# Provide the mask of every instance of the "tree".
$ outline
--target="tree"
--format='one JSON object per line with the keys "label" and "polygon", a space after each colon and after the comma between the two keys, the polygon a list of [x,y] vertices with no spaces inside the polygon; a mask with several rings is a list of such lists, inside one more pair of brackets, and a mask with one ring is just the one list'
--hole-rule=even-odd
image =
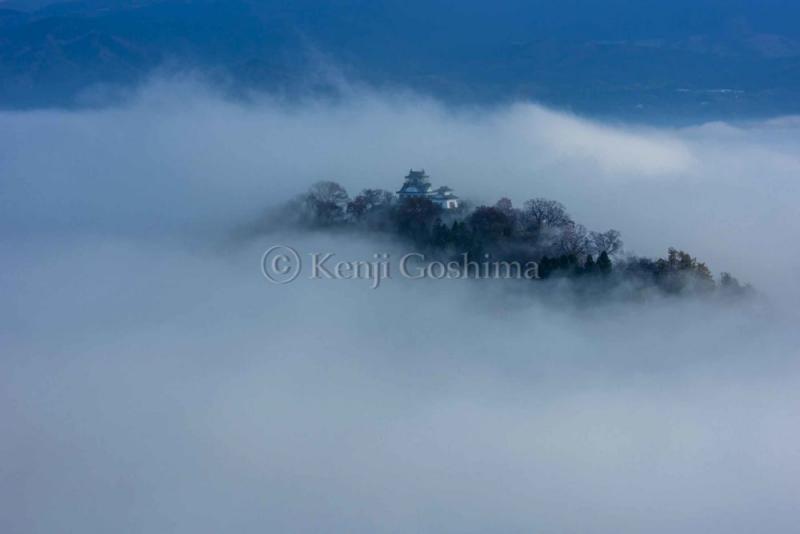
{"label": "tree", "polygon": [[585,274],[594,274],[596,271],[596,264],[591,254],[588,254],[584,263],[583,270]]}
{"label": "tree", "polygon": [[722,272],[720,275],[720,287],[723,289],[728,289],[737,290],[741,288],[739,281],[728,272]]}
{"label": "tree", "polygon": [[582,225],[572,223],[563,228],[561,232],[559,246],[561,254],[576,255],[586,254],[589,249],[589,240],[586,228]]}
{"label": "tree", "polygon": [[358,196],[350,202],[348,203],[347,207],[346,212],[352,219],[357,220],[362,219],[369,209],[366,199],[362,196]]}
{"label": "tree", "polygon": [[468,218],[469,225],[474,231],[477,237],[488,244],[495,243],[503,239],[511,238],[513,230],[513,220],[503,211],[495,207],[480,206]]}
{"label": "tree", "polygon": [[604,251],[613,256],[622,251],[623,244],[621,238],[620,232],[612,229],[605,232],[591,232],[589,236],[590,245],[592,250],[595,254],[599,254]]}
{"label": "tree", "polygon": [[467,228],[466,223],[459,221],[454,221],[451,226],[450,231],[450,240],[455,248],[460,252],[471,250],[474,245],[474,241],[472,233]]}
{"label": "tree", "polygon": [[723,272],[720,276],[720,280],[719,287],[723,294],[736,296],[740,296],[752,293],[752,288],[748,285],[741,285],[739,281],[729,273]]}
{"label": "tree", "polygon": [[511,200],[507,197],[503,197],[495,203],[495,208],[505,213],[510,215],[513,210],[513,205]]}
{"label": "tree", "polygon": [[345,212],[349,199],[347,192],[342,186],[335,182],[329,181],[320,181],[311,186],[308,192],[304,197],[305,208],[310,214],[313,224],[325,226],[338,223],[343,221]]}
{"label": "tree", "polygon": [[444,225],[441,219],[437,217],[433,224],[431,232],[431,244],[437,248],[445,248],[450,241],[451,237],[450,231],[446,225]]}
{"label": "tree", "polygon": [[656,282],[663,290],[669,293],[681,293],[688,290],[694,292],[707,292],[713,290],[715,286],[712,274],[706,265],[685,252],[674,248],[669,248],[666,260],[660,258],[656,263]]}
{"label": "tree", "polygon": [[390,206],[394,197],[391,192],[379,189],[365,189],[354,199],[347,204],[347,214],[355,220],[360,220],[369,214],[378,210],[382,210]]}
{"label": "tree", "polygon": [[364,189],[357,197],[347,204],[347,214],[350,219],[360,222],[367,220],[370,226],[380,226],[380,223],[385,222],[386,216],[391,206],[394,199],[394,195],[388,191],[381,189]]}
{"label": "tree", "polygon": [[574,224],[571,218],[567,213],[563,205],[555,201],[540,198],[527,201],[519,215],[518,224],[520,236],[532,244],[542,253],[557,255],[564,253],[560,245],[563,230],[570,225]]}
{"label": "tree", "polygon": [[432,223],[441,213],[441,208],[430,200],[423,197],[413,197],[402,200],[399,204],[395,213],[397,228],[400,233],[417,240],[423,240],[428,237],[428,233]]}
{"label": "tree", "polygon": [[554,268],[553,261],[549,257],[545,256],[539,260],[538,265],[538,269],[540,278],[544,279],[549,277],[551,273]]}
{"label": "tree", "polygon": [[537,231],[545,227],[560,228],[574,223],[566,211],[564,206],[560,203],[556,201],[540,198],[526,201],[522,212],[523,222],[529,230]]}
{"label": "tree", "polygon": [[603,250],[599,256],[596,263],[597,269],[601,274],[606,275],[610,274],[613,268],[612,263],[607,252]]}
{"label": "tree", "polygon": [[332,203],[344,209],[349,201],[349,197],[344,187],[337,183],[332,181],[319,181],[311,186],[308,193],[310,197],[319,202]]}

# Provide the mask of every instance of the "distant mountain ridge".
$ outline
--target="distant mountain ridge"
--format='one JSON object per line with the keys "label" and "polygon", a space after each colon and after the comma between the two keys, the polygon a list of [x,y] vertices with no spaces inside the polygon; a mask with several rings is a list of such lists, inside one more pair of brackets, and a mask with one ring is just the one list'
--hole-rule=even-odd
{"label": "distant mountain ridge", "polygon": [[[497,3],[468,0],[323,0],[86,0],[79,2],[26,2],[10,0],[0,3],[0,106],[4,108],[81,105],[95,87],[131,87],[160,69],[198,70],[223,79],[234,89],[296,90],[309,84],[308,74],[321,64],[333,65],[355,79],[373,84],[409,87],[451,100],[488,102],[527,98],[585,113],[636,117],[681,116],[718,118],[800,113],[800,4],[783,0],[664,2],[566,0],[561,2],[509,0]],[[323,78],[316,78],[317,89],[326,90]]]}

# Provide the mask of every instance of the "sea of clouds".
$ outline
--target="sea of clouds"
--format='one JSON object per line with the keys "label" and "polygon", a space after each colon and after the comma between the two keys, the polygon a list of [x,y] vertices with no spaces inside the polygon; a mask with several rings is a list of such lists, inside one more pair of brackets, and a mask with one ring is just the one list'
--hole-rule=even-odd
{"label": "sea of clouds", "polygon": [[[339,98],[285,101],[262,94],[246,102],[226,100],[200,83],[153,82],[123,104],[100,109],[2,112],[0,121],[0,530],[11,533],[96,532],[793,532],[800,490],[798,323],[800,123],[797,119],[673,128],[598,122],[528,103],[491,108],[454,107],[419,95],[354,88]],[[508,195],[517,203],[539,195],[563,201],[575,219],[596,230],[619,229],[629,252],[656,256],[675,245],[757,287],[761,297],[745,304],[669,300],[579,307],[545,305],[509,286],[475,282],[391,279],[373,291],[365,281],[298,280],[286,286],[271,286],[260,274],[261,253],[275,243],[363,260],[378,252],[403,253],[403,244],[320,234],[275,234],[245,238],[236,230],[319,179],[339,181],[353,194],[366,187],[397,188],[409,167],[424,167],[435,181],[480,204]]]}

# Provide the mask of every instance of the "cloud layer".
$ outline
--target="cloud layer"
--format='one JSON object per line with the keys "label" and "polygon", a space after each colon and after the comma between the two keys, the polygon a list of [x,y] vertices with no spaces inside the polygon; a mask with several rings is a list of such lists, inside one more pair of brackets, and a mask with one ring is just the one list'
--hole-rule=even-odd
{"label": "cloud layer", "polygon": [[[226,101],[200,86],[156,83],[122,107],[82,112],[44,111],[0,115],[1,212],[0,405],[0,525],[5,532],[113,531],[478,532],[492,531],[589,532],[790,532],[794,528],[799,476],[796,313],[797,273],[798,125],[792,118],[756,124],[708,124],[682,130],[598,123],[524,103],[497,109],[454,109],[421,96],[355,90],[343,100],[284,103],[264,95],[245,105]],[[243,243],[226,241],[233,228],[319,179],[335,179],[354,192],[368,185],[394,189],[409,166],[424,166],[434,179],[477,201],[545,196],[563,201],[577,219],[596,229],[618,228],[632,251],[651,254],[679,245],[756,285],[769,299],[733,309],[696,301],[572,308],[543,306],[511,289],[470,283],[392,280],[375,292],[364,283],[303,280],[285,287],[268,286],[259,273],[260,253],[280,238],[304,251],[329,250],[356,258],[403,250],[396,244],[328,236],[270,236]]]}

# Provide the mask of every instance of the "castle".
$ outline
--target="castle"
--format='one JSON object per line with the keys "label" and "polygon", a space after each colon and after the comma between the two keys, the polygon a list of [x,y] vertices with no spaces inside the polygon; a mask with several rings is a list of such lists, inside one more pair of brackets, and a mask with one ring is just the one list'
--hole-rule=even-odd
{"label": "castle", "polygon": [[427,198],[444,209],[456,209],[459,205],[459,198],[453,193],[452,189],[446,186],[442,186],[437,189],[433,190],[429,181],[429,177],[424,170],[416,171],[410,169],[409,173],[405,178],[405,182],[402,187],[397,193],[401,200],[408,198]]}

